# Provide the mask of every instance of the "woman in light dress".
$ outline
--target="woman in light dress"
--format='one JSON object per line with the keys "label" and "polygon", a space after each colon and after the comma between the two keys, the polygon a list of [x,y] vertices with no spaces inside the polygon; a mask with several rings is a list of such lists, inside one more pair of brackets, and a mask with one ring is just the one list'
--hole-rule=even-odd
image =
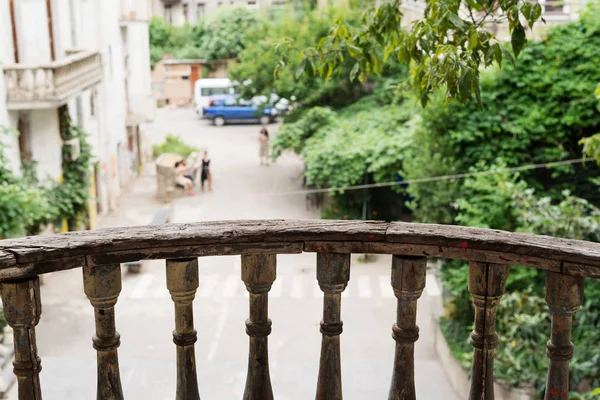
{"label": "woman in light dress", "polygon": [[260,162],[261,165],[269,165],[269,135],[267,129],[263,127],[260,131],[258,139],[260,146],[259,152]]}

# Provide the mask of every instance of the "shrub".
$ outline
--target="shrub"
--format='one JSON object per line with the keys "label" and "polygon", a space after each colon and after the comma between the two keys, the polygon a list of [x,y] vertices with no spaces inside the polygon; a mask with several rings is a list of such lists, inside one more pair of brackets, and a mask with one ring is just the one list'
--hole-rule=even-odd
{"label": "shrub", "polygon": [[199,151],[198,149],[191,146],[182,141],[177,135],[169,134],[165,137],[165,141],[162,143],[157,145],[153,145],[153,156],[156,158],[164,153],[173,153],[181,155],[183,158],[187,158],[191,153]]}

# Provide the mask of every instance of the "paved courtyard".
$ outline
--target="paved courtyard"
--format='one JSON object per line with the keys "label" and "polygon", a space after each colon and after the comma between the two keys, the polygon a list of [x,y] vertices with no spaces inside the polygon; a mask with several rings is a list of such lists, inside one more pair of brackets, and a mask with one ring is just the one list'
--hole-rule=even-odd
{"label": "paved courtyard", "polygon": [[[188,144],[209,149],[213,179],[213,192],[179,199],[173,203],[173,222],[184,222],[229,219],[288,218],[318,218],[318,212],[306,210],[303,195],[280,195],[281,192],[301,189],[303,163],[296,156],[286,155],[270,166],[260,166],[258,155],[258,125],[233,125],[217,128],[197,119],[192,110],[159,110],[156,121],[146,128],[145,135],[153,143],[159,143],[167,133],[179,134]],[[174,326],[173,305],[166,289],[164,260],[144,263],[142,273],[133,275],[123,272],[123,289],[116,307],[116,325],[121,335],[120,364],[125,398],[151,400],[173,399],[175,395],[175,348],[171,337]],[[248,301],[244,285],[240,279],[240,257],[229,256],[200,258],[200,284],[195,303],[195,324],[198,334],[196,353],[200,394],[203,399],[241,399],[245,382],[248,344],[244,323],[248,313]],[[277,280],[270,294],[269,311],[273,324],[269,350],[272,383],[276,399],[314,399],[320,346],[319,322],[322,314],[322,297],[315,278],[315,254],[278,255]],[[375,262],[362,263],[354,255],[350,283],[343,296],[342,377],[345,399],[386,399],[392,372],[394,343],[391,337],[391,326],[395,319],[396,303],[389,282],[391,256],[378,256]],[[93,310],[84,295],[80,269],[47,275],[42,288],[43,314],[37,330],[39,351],[43,368],[41,375],[44,400],[91,399],[95,397],[95,354],[91,341],[94,330]],[[419,304],[418,320],[422,336],[416,345],[416,385],[419,399],[456,399],[440,366],[434,357],[428,337],[430,314],[439,302],[440,288],[431,278]],[[161,205],[154,199],[155,181],[149,169],[131,187],[121,199],[119,210],[99,220],[100,227],[146,224]],[[268,127],[273,135],[277,126],[272,125]]]}

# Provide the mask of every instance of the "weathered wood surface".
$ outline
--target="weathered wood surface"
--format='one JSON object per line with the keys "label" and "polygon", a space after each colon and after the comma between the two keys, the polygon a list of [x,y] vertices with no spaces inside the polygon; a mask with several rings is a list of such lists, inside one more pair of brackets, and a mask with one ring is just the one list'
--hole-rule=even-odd
{"label": "weathered wood surface", "polygon": [[397,302],[397,317],[392,329],[392,336],[396,343],[393,373],[388,400],[416,400],[414,376],[414,344],[419,338],[419,329],[416,324],[417,308],[417,302],[425,286],[427,263],[427,257],[411,257],[394,255],[392,261],[391,283]]}
{"label": "weathered wood surface", "polygon": [[471,385],[469,395],[469,400],[494,400],[494,379],[493,375],[494,359],[494,350],[498,341],[498,336],[496,332],[496,313],[499,302],[505,291],[507,276],[507,266],[495,264],[471,262],[469,266],[469,274],[468,289],[471,294],[475,312],[474,328],[471,334],[471,343],[474,349],[472,367]]}
{"label": "weathered wood surface", "polygon": [[4,309],[4,315],[8,324],[13,328],[15,357],[13,362],[14,368],[14,373],[17,377],[18,391],[18,399],[42,400],[39,374],[41,367],[41,361],[37,354],[35,327],[40,320],[41,310],[39,279],[36,277],[31,279],[8,282],[0,284]]}
{"label": "weathered wood surface", "polygon": [[446,225],[376,222],[372,221],[292,220],[258,220],[254,221],[231,221],[118,228],[37,236],[0,241],[0,280],[12,279],[83,266],[87,264],[116,263],[155,258],[182,258],[194,256],[269,253],[293,253],[303,251],[325,251],[341,253],[358,252],[381,253],[456,258],[471,261],[529,266],[567,274],[600,278],[600,244],[520,233]]}
{"label": "weathered wood surface", "polygon": [[545,400],[563,400],[568,398],[569,390],[569,362],[573,355],[574,347],[571,341],[573,316],[579,309],[583,300],[583,294],[584,282],[582,278],[548,272],[546,279],[546,301],[552,314],[552,326],[551,337],[547,344],[547,354],[550,359],[546,384]]}
{"label": "weathered wood surface", "polygon": [[115,311],[114,307],[117,302],[122,286],[120,264],[112,264],[108,265],[99,265],[83,266],[84,291],[94,308],[96,333],[93,337],[93,346],[97,353],[97,400],[123,400],[123,394],[120,377],[118,357],[118,348],[120,344],[120,334],[116,331],[115,318]]}
{"label": "weathered wood surface", "polygon": [[176,400],[200,400],[198,385],[194,344],[197,340],[197,333],[194,328],[193,315],[193,302],[199,283],[199,271],[197,258],[182,260],[166,260],[166,284],[175,306],[175,329],[173,333],[173,341],[176,345],[177,359],[177,377]]}
{"label": "weathered wood surface", "polygon": [[322,341],[317,385],[316,400],[342,400],[340,337],[343,330],[343,324],[341,320],[341,294],[346,287],[350,277],[350,254],[324,253],[317,253],[317,278],[320,288],[324,293],[323,318],[320,324],[320,330],[322,334]]}
{"label": "weathered wood surface", "polygon": [[249,293],[250,314],[246,324],[246,331],[249,336],[249,347],[248,366],[246,382],[243,398],[245,400],[274,400],[269,370],[268,351],[268,336],[271,331],[271,321],[268,317],[268,294],[276,277],[276,254],[264,254],[262,255],[248,255],[242,256],[241,271],[241,276]]}

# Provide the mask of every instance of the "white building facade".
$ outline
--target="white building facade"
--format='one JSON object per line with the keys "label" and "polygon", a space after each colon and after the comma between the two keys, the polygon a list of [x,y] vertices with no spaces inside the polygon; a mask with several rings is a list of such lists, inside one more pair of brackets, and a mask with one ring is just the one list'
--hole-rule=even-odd
{"label": "white building facade", "polygon": [[72,122],[87,133],[93,154],[92,186],[96,200],[95,211],[102,213],[117,207],[119,193],[135,176],[140,159],[140,126],[153,118],[153,105],[151,89],[148,32],[150,0],[1,0],[0,5],[0,125],[17,130],[20,134],[4,138],[5,151],[14,171],[18,174],[21,161],[36,161],[38,178],[60,180],[62,175],[62,142],[59,132],[58,107],[68,104]]}
{"label": "white building facade", "polygon": [[151,0],[151,11],[153,16],[161,17],[172,25],[181,26],[187,23],[194,24],[204,16],[209,13],[213,12],[223,5],[244,5],[250,8],[258,8],[284,5],[286,0]]}

